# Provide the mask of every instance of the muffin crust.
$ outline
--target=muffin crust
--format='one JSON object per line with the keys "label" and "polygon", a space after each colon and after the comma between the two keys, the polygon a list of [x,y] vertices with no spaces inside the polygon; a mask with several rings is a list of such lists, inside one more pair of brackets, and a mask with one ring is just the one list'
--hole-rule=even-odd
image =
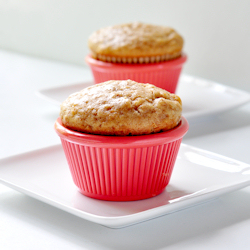
{"label": "muffin crust", "polygon": [[138,83],[131,80],[112,80],[91,86],[69,96],[61,105],[60,117],[64,126],[70,129],[87,133],[105,135],[139,135],[155,133],[168,130],[177,126],[181,120],[182,106],[181,99],[176,95],[150,84]]}
{"label": "muffin crust", "polygon": [[183,46],[183,38],[172,28],[163,26],[146,24],[138,22],[111,26],[99,30],[95,32],[89,37],[88,44],[93,58],[114,63],[146,63],[164,61],[180,57]]}

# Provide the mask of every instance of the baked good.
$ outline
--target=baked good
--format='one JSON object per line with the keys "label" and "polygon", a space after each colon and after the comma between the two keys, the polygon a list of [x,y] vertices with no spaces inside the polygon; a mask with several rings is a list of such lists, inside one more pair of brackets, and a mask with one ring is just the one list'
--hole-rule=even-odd
{"label": "baked good", "polygon": [[183,49],[183,38],[173,28],[157,25],[147,24],[139,22],[134,22],[125,24],[110,26],[96,31],[89,37],[88,44],[92,57],[98,60],[115,63],[152,63],[174,59],[180,57]]}
{"label": "baked good", "polygon": [[150,198],[162,193],[170,180],[181,143],[183,137],[188,130],[187,120],[181,116],[182,108],[181,99],[177,96],[150,84],[139,83],[131,80],[112,80],[91,86],[69,96],[61,105],[60,117],[55,121],[55,130],[61,140],[62,145],[69,167],[73,181],[83,195],[97,199],[115,201],[130,201]]}
{"label": "baked good", "polygon": [[123,80],[130,79],[142,83],[149,83],[173,93],[175,93],[182,68],[187,59],[186,55],[183,51],[183,38],[174,29],[164,26],[148,24],[137,22],[132,23],[110,26],[99,30],[95,32],[89,37],[88,44],[90,50],[90,54],[86,56],[86,61],[92,71],[95,83],[99,83],[111,80]]}
{"label": "baked good", "polygon": [[180,97],[167,91],[150,84],[139,83],[131,80],[111,80],[106,82],[100,83],[86,88],[79,92],[70,95],[61,105],[60,117],[63,125],[68,128],[74,130],[87,133],[105,135],[138,135],[155,133],[168,130],[177,126],[180,122],[182,110],[182,105]]}

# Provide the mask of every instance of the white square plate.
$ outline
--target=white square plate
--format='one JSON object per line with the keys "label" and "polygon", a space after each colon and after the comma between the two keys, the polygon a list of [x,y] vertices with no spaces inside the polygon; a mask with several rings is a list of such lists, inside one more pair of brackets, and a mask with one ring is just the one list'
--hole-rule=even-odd
{"label": "white square plate", "polygon": [[112,228],[120,228],[141,222],[181,210],[194,205],[219,197],[219,196],[250,185],[250,165],[228,158],[219,155],[182,144],[178,156],[170,183],[163,193],[153,198],[139,201],[123,202],[114,202],[97,200],[83,196],[78,190],[72,181],[66,160],[61,145],[54,146],[7,158],[0,160],[0,182],[10,187],[51,205],[87,220]]}
{"label": "white square plate", "polygon": [[[250,101],[250,94],[244,91],[229,87],[214,82],[199,78],[186,75],[182,75],[180,78],[177,91],[177,95],[181,97],[183,105],[183,113],[184,117],[188,119],[195,118],[212,115],[224,112],[240,106]],[[77,92],[84,88],[94,84],[93,82],[82,82],[84,83],[74,84],[53,88],[40,90],[36,92],[38,96],[54,104],[59,106],[71,93]]]}

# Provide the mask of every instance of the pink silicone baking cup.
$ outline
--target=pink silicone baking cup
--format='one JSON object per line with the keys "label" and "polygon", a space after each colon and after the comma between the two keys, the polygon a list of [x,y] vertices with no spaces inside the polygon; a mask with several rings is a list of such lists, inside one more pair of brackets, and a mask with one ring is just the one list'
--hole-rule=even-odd
{"label": "pink silicone baking cup", "polygon": [[98,83],[110,80],[125,80],[130,79],[142,83],[150,83],[156,86],[166,90],[172,93],[175,93],[182,68],[188,57],[184,54],[182,56],[176,59],[171,60],[163,62],[156,63],[140,64],[130,64],[112,63],[100,61],[93,58],[89,55],[86,58],[86,62],[90,67],[92,71],[94,77],[95,83]]}
{"label": "pink silicone baking cup", "polygon": [[89,197],[103,200],[122,201],[140,200],[156,196],[162,192],[169,183],[181,142],[183,137],[188,130],[188,122],[183,116],[180,123],[175,129],[164,132],[154,134],[137,136],[110,136],[94,135],[73,131],[64,127],[59,117],[55,123],[55,129],[61,140],[73,180],[75,184],[79,189],[81,193]]}

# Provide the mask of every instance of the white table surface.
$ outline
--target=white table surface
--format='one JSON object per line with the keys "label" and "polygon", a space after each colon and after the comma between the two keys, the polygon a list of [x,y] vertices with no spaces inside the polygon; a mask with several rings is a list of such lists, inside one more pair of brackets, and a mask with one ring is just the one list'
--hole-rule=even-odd
{"label": "white table surface", "polygon": [[[250,249],[250,187],[226,195],[213,201],[136,225],[121,229],[110,229],[84,220],[72,215],[6,187],[0,184],[0,249],[88,249],[206,249]],[[59,108],[36,96],[34,92],[40,89],[76,83],[93,79],[89,69],[78,66],[38,59],[0,50],[0,113],[1,117],[0,128],[0,159],[9,156],[60,143],[58,138],[53,129],[54,120],[58,117]],[[184,143],[230,157],[250,164],[250,103],[241,107],[216,116],[190,122],[190,130],[183,140]]]}

